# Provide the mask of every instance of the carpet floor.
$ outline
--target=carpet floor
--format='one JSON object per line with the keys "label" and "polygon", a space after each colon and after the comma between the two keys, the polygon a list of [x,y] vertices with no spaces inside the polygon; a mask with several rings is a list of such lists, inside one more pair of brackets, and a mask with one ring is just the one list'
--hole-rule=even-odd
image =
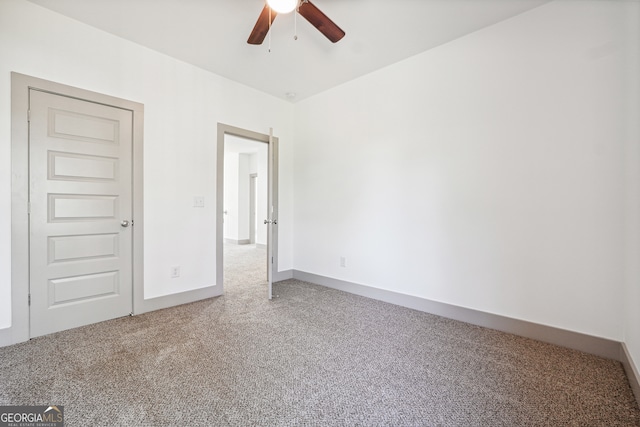
{"label": "carpet floor", "polygon": [[[621,364],[614,361],[295,280],[274,284],[275,299],[267,301],[263,251],[252,248],[225,248],[225,296],[131,317],[122,318],[57,333],[0,349],[0,405],[64,405],[67,426],[357,426],[640,426],[640,414]],[[243,266],[242,261],[230,261],[236,249],[242,258],[256,257],[252,267]]]}

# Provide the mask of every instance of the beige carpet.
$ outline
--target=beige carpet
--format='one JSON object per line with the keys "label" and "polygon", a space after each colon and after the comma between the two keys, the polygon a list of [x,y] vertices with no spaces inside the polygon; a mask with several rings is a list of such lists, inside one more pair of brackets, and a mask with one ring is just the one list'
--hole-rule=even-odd
{"label": "beige carpet", "polygon": [[[225,296],[137,316],[113,320],[44,337],[0,349],[0,404],[64,405],[67,426],[161,426],[165,425],[302,426],[640,426],[640,414],[620,363],[590,355],[293,280],[275,284],[279,298],[267,302],[262,266],[245,267],[237,260],[225,268],[227,292]],[[243,255],[264,262],[264,255],[257,251]],[[242,268],[252,272],[243,279]]]}

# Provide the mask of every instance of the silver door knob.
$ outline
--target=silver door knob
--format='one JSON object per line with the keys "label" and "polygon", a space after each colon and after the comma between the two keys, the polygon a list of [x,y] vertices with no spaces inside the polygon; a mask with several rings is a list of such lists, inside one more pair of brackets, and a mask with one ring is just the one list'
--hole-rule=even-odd
{"label": "silver door knob", "polygon": [[127,227],[129,226],[129,222],[128,220],[125,220],[121,221],[121,226],[123,227]]}
{"label": "silver door knob", "polygon": [[266,219],[264,220],[264,224],[268,224],[272,222]]}

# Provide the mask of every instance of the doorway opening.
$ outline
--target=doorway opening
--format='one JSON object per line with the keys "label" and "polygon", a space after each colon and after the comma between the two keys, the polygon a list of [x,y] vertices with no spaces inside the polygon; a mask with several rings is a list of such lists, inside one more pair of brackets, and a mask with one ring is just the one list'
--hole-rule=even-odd
{"label": "doorway opening", "polygon": [[217,283],[223,284],[223,292],[241,293],[249,288],[263,287],[270,300],[273,270],[277,264],[277,138],[225,125],[218,124],[218,184],[217,211],[218,215],[217,242]]}

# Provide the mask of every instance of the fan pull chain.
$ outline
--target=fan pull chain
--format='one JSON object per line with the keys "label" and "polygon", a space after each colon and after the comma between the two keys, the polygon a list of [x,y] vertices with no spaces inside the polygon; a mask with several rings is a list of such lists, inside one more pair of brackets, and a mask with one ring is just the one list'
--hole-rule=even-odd
{"label": "fan pull chain", "polygon": [[298,39],[297,32],[297,23],[298,7],[296,7],[296,9],[294,11],[294,40],[296,40]]}
{"label": "fan pull chain", "polygon": [[270,54],[271,50],[271,25],[272,19],[271,15],[272,11],[270,7],[269,8],[269,29],[268,34],[269,38],[268,43],[268,51]]}

